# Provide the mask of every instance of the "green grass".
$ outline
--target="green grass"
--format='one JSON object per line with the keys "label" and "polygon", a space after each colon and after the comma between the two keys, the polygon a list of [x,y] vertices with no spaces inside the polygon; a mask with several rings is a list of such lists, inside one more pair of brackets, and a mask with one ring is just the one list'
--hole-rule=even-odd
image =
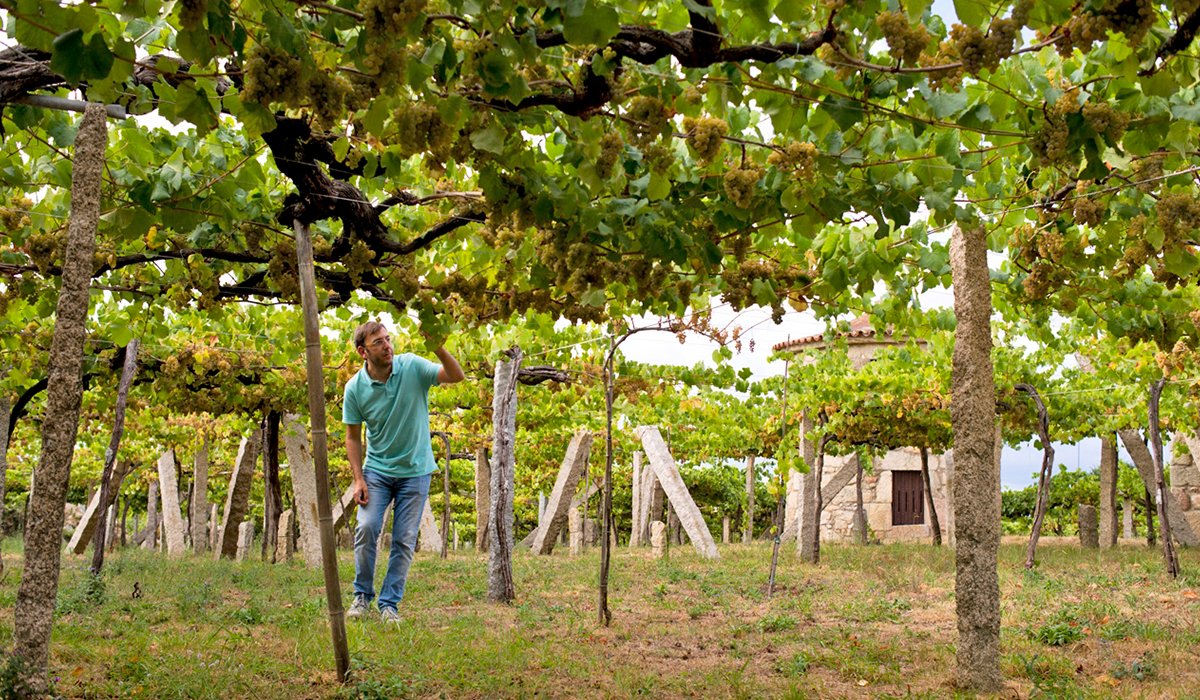
{"label": "green grass", "polygon": [[[347,684],[336,683],[322,575],[299,564],[234,563],[193,556],[175,560],[135,549],[110,555],[100,580],[89,576],[85,557],[64,556],[51,658],[56,694],[64,698],[451,698],[970,698],[955,688],[954,554],[950,549],[911,544],[864,548],[823,544],[821,566],[799,564],[792,546],[781,552],[775,592],[768,598],[769,543],[723,547],[720,561],[702,561],[690,547],[673,547],[669,561],[653,560],[647,551],[615,550],[609,586],[610,627],[597,625],[598,552],[537,558],[518,551],[513,565],[517,599],[510,607],[486,603],[486,558],[470,553],[416,557],[399,625],[385,626],[373,617],[347,624],[352,674]],[[1024,570],[1024,544],[1004,544],[1000,554],[1003,670],[1012,693],[1024,698],[1200,697],[1200,672],[1193,660],[1200,637],[1200,605],[1188,583],[1165,578],[1157,550],[1129,546],[1099,554],[1044,537],[1035,570]],[[10,648],[21,552],[4,542],[6,574],[0,581],[0,643]],[[346,601],[353,570],[349,552],[342,552],[339,571]],[[1200,552],[1181,551],[1184,572],[1200,572]]]}

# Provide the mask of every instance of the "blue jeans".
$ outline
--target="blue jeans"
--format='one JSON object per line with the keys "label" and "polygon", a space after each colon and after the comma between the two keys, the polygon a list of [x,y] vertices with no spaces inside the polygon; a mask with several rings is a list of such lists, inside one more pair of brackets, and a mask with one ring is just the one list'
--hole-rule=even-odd
{"label": "blue jeans", "polygon": [[395,609],[404,595],[407,576],[416,547],[420,523],[431,480],[431,475],[416,477],[394,477],[383,475],[371,470],[364,470],[363,475],[368,487],[368,503],[358,508],[355,536],[355,570],[354,589],[356,596],[362,595],[369,601],[375,597],[374,580],[377,543],[389,506],[394,505],[392,541],[387,571],[379,594],[378,607]]}

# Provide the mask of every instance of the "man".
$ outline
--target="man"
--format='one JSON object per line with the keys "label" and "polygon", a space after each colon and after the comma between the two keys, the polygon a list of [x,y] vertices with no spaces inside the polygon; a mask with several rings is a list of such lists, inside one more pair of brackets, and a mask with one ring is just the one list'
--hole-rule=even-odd
{"label": "man", "polygon": [[[346,383],[342,416],[346,427],[346,449],[354,480],[353,496],[359,505],[355,535],[355,599],[347,613],[348,618],[362,617],[375,595],[374,580],[377,541],[389,504],[394,504],[393,536],[387,571],[377,600],[381,618],[386,622],[399,622],[396,607],[404,595],[407,576],[414,554],[421,517],[430,486],[430,475],[436,468],[429,431],[428,396],[429,387],[456,383],[466,378],[457,360],[441,346],[435,352],[442,365],[408,353],[395,355],[387,329],[379,322],[369,321],[356,328],[354,342],[357,353],[364,361],[364,367]],[[364,461],[361,425],[367,425],[368,444]]]}

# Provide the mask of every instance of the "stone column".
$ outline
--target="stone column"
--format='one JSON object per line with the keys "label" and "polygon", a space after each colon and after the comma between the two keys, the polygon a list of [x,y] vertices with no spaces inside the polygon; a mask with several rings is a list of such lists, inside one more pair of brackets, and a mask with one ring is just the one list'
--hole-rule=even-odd
{"label": "stone column", "polygon": [[341,531],[344,527],[348,530],[353,529],[347,527],[350,515],[357,508],[357,503],[353,498],[354,485],[351,482],[347,487],[338,500],[333,506],[331,510],[331,515],[333,526],[335,532]]}
{"label": "stone column", "polygon": [[241,441],[233,473],[230,478],[223,514],[220,545],[215,552],[215,557],[231,559],[237,557],[239,540],[239,528],[248,509],[251,483],[256,467],[257,458],[261,449],[262,431],[257,429]]}
{"label": "stone column", "polygon": [[193,552],[202,553],[208,551],[209,547],[208,526],[209,505],[207,495],[207,483],[209,467],[209,439],[206,435],[194,458],[194,470],[191,502],[189,510],[190,516],[190,529]]}
{"label": "stone column", "polygon": [[141,548],[147,550],[154,551],[157,545],[159,486],[158,481],[154,480],[149,482],[148,495],[147,521],[144,532]]}
{"label": "stone column", "polygon": [[184,529],[181,515],[176,473],[175,456],[173,449],[169,449],[161,455],[157,463],[163,510],[164,542],[166,553],[172,557],[182,557],[185,551]]}
{"label": "stone column", "polygon": [[743,539],[743,543],[750,544],[753,540],[754,504],[754,497],[755,477],[754,473],[755,455],[746,455],[745,460],[746,515],[746,521],[744,525]]}
{"label": "stone column", "polygon": [[[645,545],[649,543],[650,535],[649,525],[653,517],[654,506],[657,502],[661,519],[662,490],[652,469],[642,461],[639,509],[638,516],[639,532],[638,545]],[[639,450],[636,454],[640,462],[642,454]]]}
{"label": "stone column", "polygon": [[579,430],[572,438],[565,455],[553,490],[540,520],[538,530],[531,547],[533,553],[547,555],[551,553],[560,529],[566,522],[572,498],[587,467],[592,440],[591,431]]}
{"label": "stone column", "polygon": [[654,558],[661,558],[664,556],[666,541],[666,523],[657,520],[650,523],[651,535],[651,543]]}
{"label": "stone column", "polygon": [[575,556],[581,554],[583,550],[583,530],[581,509],[577,507],[570,508],[568,520],[570,539],[569,550],[571,555]]}
{"label": "stone column", "polygon": [[1104,549],[1114,546],[1117,540],[1117,522],[1116,503],[1118,468],[1118,457],[1115,443],[1110,436],[1102,439],[1100,467],[1099,520],[1099,546]]}
{"label": "stone column", "polygon": [[1096,549],[1100,548],[1099,526],[1097,510],[1094,506],[1082,504],[1078,508],[1078,525],[1081,544],[1084,549]]}
{"label": "stone column", "polygon": [[726,545],[730,544],[731,540],[731,517],[727,515],[723,517],[723,534],[722,543]]}
{"label": "stone column", "polygon": [[299,528],[298,550],[309,567],[318,568],[322,567],[322,559],[317,508],[317,492],[316,473],[311,455],[306,427],[297,414],[285,414],[282,435],[292,481],[294,507]]}
{"label": "stone column", "polygon": [[476,449],[475,491],[476,525],[476,535],[475,544],[477,551],[486,552],[488,540],[487,534],[488,526],[488,515],[490,500],[490,467],[487,457],[487,448],[479,445]]}
{"label": "stone column", "polygon": [[716,559],[720,557],[717,547],[705,522],[688,491],[668,450],[656,426],[640,426],[635,430],[647,455],[650,466],[654,471],[663,487],[694,547],[703,558]]}
{"label": "stone column", "polygon": [[211,503],[209,510],[209,515],[208,550],[215,550],[219,547],[221,537],[219,511],[219,506],[215,503]]}
{"label": "stone column", "polygon": [[810,471],[800,476],[800,494],[796,517],[799,523],[798,543],[797,547],[802,561],[812,561],[814,556],[814,544],[816,540],[811,532],[815,524],[812,515],[819,507],[816,500],[817,491],[815,478],[816,456],[816,445],[809,436],[814,428],[813,422],[807,409],[802,414],[800,429],[801,438],[800,443],[801,454]]}
{"label": "stone column", "polygon": [[246,560],[249,556],[253,541],[254,529],[254,522],[246,520],[239,523],[238,530],[237,544],[235,556],[235,561],[241,562]]}
{"label": "stone column", "polygon": [[296,542],[294,534],[294,511],[289,509],[281,513],[278,527],[280,535],[277,544],[275,561],[290,561],[295,551]]}
{"label": "stone column", "polygon": [[430,501],[426,498],[420,523],[418,538],[418,551],[427,551],[440,555],[442,551],[442,537],[436,519],[433,514]]}
{"label": "stone column", "polygon": [[635,450],[632,457],[631,478],[631,530],[629,540],[630,548],[638,547],[641,534],[641,528],[639,520],[640,511],[642,459],[640,451]]}
{"label": "stone column", "polygon": [[1128,539],[1136,536],[1133,512],[1133,507],[1132,498],[1125,496],[1122,501],[1123,529],[1123,537]]}
{"label": "stone column", "polygon": [[[1154,473],[1153,459],[1142,439],[1141,431],[1128,429],[1117,432],[1132,460],[1147,490],[1152,494],[1157,491]],[[1192,528],[1190,523],[1185,517],[1176,498],[1165,498],[1163,504],[1168,518],[1173,538],[1180,545],[1191,547],[1200,546],[1200,539]]]}

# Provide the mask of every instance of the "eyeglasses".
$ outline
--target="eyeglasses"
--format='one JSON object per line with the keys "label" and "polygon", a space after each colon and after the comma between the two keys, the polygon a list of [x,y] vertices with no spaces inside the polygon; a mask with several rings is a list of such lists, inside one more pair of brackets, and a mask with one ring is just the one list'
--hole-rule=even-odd
{"label": "eyeglasses", "polygon": [[373,349],[378,349],[390,344],[390,336],[384,335],[372,342],[364,345],[364,346]]}

